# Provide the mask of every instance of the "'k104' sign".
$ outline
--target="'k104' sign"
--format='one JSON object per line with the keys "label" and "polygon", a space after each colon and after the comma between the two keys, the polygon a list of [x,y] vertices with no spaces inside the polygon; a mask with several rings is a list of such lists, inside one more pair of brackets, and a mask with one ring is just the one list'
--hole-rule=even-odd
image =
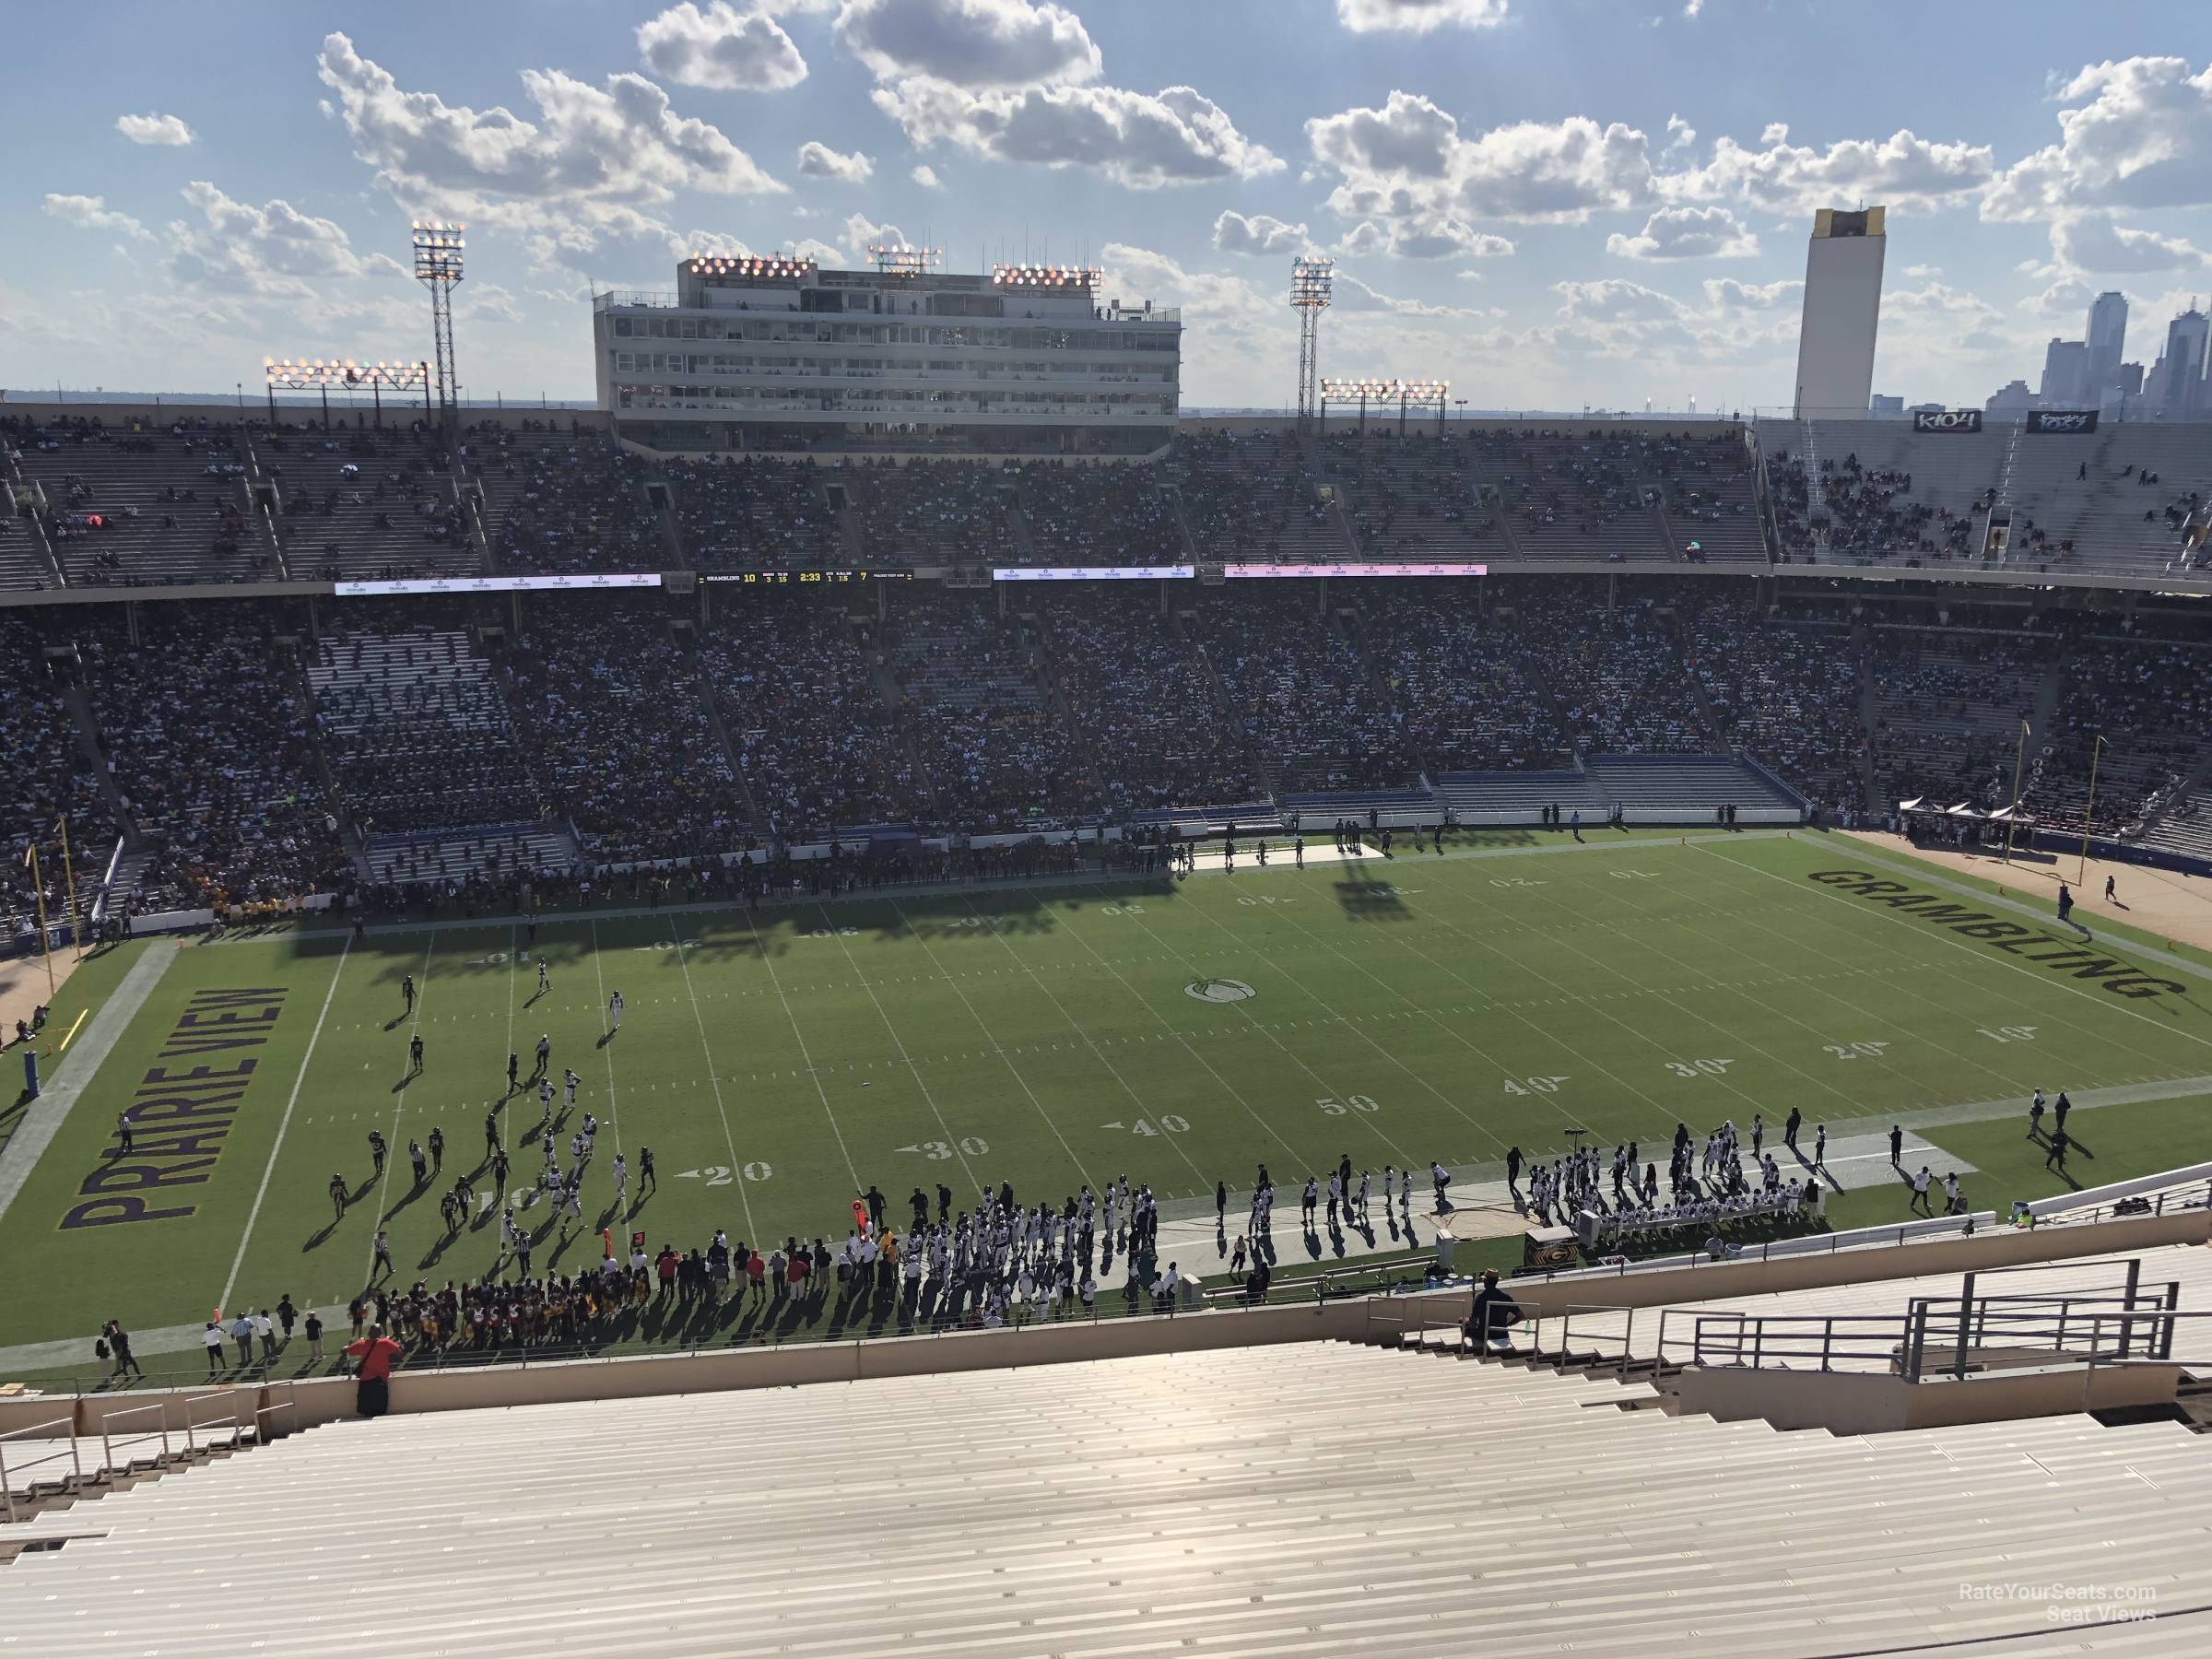
{"label": "'k104' sign", "polygon": [[1983,412],[1972,409],[1917,410],[1912,417],[1912,429],[1918,432],[1939,433],[1977,433],[1983,430]]}

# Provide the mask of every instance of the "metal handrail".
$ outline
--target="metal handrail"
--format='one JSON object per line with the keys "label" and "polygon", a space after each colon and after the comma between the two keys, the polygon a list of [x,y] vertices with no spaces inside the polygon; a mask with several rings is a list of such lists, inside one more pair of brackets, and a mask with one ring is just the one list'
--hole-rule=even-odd
{"label": "metal handrail", "polygon": [[[112,1477],[116,1471],[112,1426],[121,1419],[153,1415],[157,1417],[157,1426],[153,1431],[125,1437],[124,1446],[158,1439],[161,1445],[160,1459],[165,1462],[171,1454],[167,1402],[158,1402],[150,1405],[102,1414],[100,1424],[103,1463],[102,1477]],[[126,1459],[123,1467],[126,1473],[134,1460]]]}
{"label": "metal handrail", "polygon": [[[70,1489],[81,1488],[84,1477],[74,1417],[66,1417],[0,1433],[0,1449],[10,1440],[36,1437],[46,1439],[58,1438],[48,1432],[58,1428],[68,1430],[68,1443],[65,1450],[17,1464],[17,1473],[66,1457],[71,1461],[73,1472],[68,1485]],[[18,1520],[14,1479],[10,1475],[3,1450],[0,1450],[0,1505],[11,1524]]]}

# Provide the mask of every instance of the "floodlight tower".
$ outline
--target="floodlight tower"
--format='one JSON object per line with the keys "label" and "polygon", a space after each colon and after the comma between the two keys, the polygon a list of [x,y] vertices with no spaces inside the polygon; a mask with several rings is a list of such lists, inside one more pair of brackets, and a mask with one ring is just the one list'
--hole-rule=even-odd
{"label": "floodlight tower", "polygon": [[441,401],[442,425],[450,432],[457,422],[457,376],[455,371],[451,302],[453,288],[464,279],[464,227],[461,223],[426,222],[413,223],[414,274],[429,290],[433,314],[435,382]]}
{"label": "floodlight tower", "polygon": [[318,389],[322,395],[324,429],[329,429],[328,392],[333,385],[353,393],[365,386],[371,390],[375,411],[375,425],[381,429],[381,390],[387,388],[402,391],[428,389],[429,368],[426,362],[362,363],[349,359],[264,359],[270,428],[277,425],[274,392],[280,386],[289,390]]}
{"label": "floodlight tower", "polygon": [[1331,303],[1333,286],[1333,259],[1300,255],[1293,258],[1289,302],[1299,313],[1300,331],[1298,400],[1298,420],[1301,432],[1312,422],[1317,405],[1318,350],[1317,336],[1319,316]]}

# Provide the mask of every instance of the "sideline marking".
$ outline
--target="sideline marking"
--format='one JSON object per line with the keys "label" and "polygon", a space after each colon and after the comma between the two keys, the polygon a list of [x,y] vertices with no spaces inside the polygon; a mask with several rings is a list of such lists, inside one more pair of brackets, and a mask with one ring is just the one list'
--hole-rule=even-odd
{"label": "sideline marking", "polygon": [[90,1013],[89,1007],[81,1010],[59,1045],[57,1051],[57,1055],[65,1053],[70,1043],[74,1039],[77,1031]]}
{"label": "sideline marking", "polygon": [[351,938],[347,938],[342,949],[323,1005],[301,1061],[285,1109],[223,1289],[214,1304],[218,1308],[228,1306],[280,1152],[309,1066],[335,992],[336,985],[350,949]]}
{"label": "sideline marking", "polygon": [[0,1218],[4,1218],[66,1116],[122,1035],[135,1019],[179,951],[148,947],[93,1019],[76,1068],[72,1068],[66,1079],[42,1089],[40,1097],[25,1109],[21,1124],[0,1151]]}

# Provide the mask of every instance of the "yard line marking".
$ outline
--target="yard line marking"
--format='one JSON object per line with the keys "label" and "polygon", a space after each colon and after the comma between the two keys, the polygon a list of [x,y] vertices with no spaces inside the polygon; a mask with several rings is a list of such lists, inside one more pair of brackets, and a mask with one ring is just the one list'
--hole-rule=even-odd
{"label": "yard line marking", "polygon": [[724,1106],[700,1004],[688,968],[688,954],[682,940],[682,930],[671,920],[670,926],[676,952],[691,1003],[701,1042],[709,1082],[722,1124],[731,1161],[730,1167],[739,1191],[748,1235],[757,1235],[758,1231],[750,1207],[743,1163],[735,1151],[734,1136]]}
{"label": "yard line marking", "polygon": [[[1045,1110],[1029,1083],[1009,1058],[1006,1062],[1008,1069],[1036,1109],[1039,1114],[1045,1122],[1083,1178],[1085,1184],[1090,1184],[1091,1180],[1087,1167],[1075,1152],[1056,1124]],[[942,971],[942,968],[921,931],[895,899],[890,901],[894,911],[922,946],[925,955]],[[996,1046],[996,1040],[993,1038],[988,1027],[975,1008],[964,991],[955,983],[954,987],[968,1010],[986,1037]],[[1010,953],[1012,948],[1006,941],[1003,930],[986,924],[986,929]],[[970,912],[981,918],[982,913],[975,908],[971,899],[966,900]],[[1056,998],[1053,998],[1054,1006],[1066,1018],[1065,1009],[1060,1007]],[[1182,1154],[1187,1164],[1189,1161],[1187,1154]],[[1117,1082],[1121,1080],[1118,1074],[1115,1074]],[[1126,1089],[1127,1086],[1124,1082],[1123,1087]],[[1194,1174],[1196,1166],[1193,1166]],[[1002,1049],[1002,1059],[1005,1054]],[[1109,1065],[1110,1072],[1113,1069]]]}
{"label": "yard line marking", "polygon": [[313,1053],[350,950],[351,939],[349,935],[343,945],[326,994],[301,1060],[241,1237],[240,1243],[216,1306],[229,1306],[261,1209]]}
{"label": "yard line marking", "polygon": [[[511,1053],[515,1052],[513,1033],[514,1013],[514,974],[517,964],[515,959],[518,928],[511,923],[510,935],[510,948],[508,953],[507,1018],[506,1042]],[[504,1113],[494,1112],[496,1145],[501,1149],[505,1149]],[[503,1203],[506,1195],[502,1193],[500,1197]]]}
{"label": "yard line marking", "polygon": [[[2026,1086],[1990,1065],[1975,1058],[1967,1051],[1954,1046],[1945,1038],[1921,1037],[1903,1020],[1889,1017],[1897,1028],[1920,1040],[1930,1041],[1946,1050],[1955,1058],[1964,1059],[1970,1066],[1984,1074],[2007,1089]],[[1789,944],[1787,936],[1752,916],[1739,912],[1727,918],[1732,924],[1749,926]],[[1826,994],[1837,1002],[1872,1021],[1880,1022],[1885,1017],[1874,1014],[1862,1005],[1842,994],[1840,991],[1831,991]],[[1920,999],[1940,1006],[1946,1018],[1971,1021],[1971,1018],[1951,1005],[1941,1003],[1930,990],[1919,993]],[[1874,1063],[1910,1087],[1915,1081],[1908,1073],[1877,1056]],[[1863,937],[1826,919],[1824,912],[1818,918],[1822,925],[1828,926],[1855,943],[1862,942]],[[1768,976],[1769,981],[1776,977],[1818,977],[1824,980],[1849,976],[1853,971],[1844,971],[1839,973],[1818,976]],[[1643,912],[1645,918],[1688,929],[1685,924]],[[1793,1023],[1818,1036],[1818,1030],[1802,1020],[1784,1015]],[[1916,964],[1936,969],[1947,968],[1947,964],[1930,961],[1921,965],[1916,958]],[[1757,997],[1747,997],[1771,1012],[1778,1012]],[[1748,954],[1737,950],[1735,954],[1749,961]],[[1755,980],[1747,983],[1755,984],[1765,982]]]}
{"label": "yard line marking", "polygon": [[[1742,1034],[1705,1016],[1691,1015],[1705,1025],[1760,1054],[1841,1100],[1855,1104],[1845,1091],[1830,1082],[1818,1078],[1793,1065]],[[1748,990],[1731,986],[1709,976],[1708,989],[1722,989],[1754,1004],[1768,1013],[1809,1032],[1818,1042],[1821,1034],[1818,1029],[1752,994]],[[1688,925],[1653,911],[1635,909],[1631,897],[1619,901],[1640,921],[1689,932]],[[1691,965],[1646,938],[1639,937],[1638,944],[1685,971],[1695,971]],[[1877,1056],[1872,1064],[1888,1072],[1901,1083],[1911,1083],[1907,1074]],[[1577,890],[1594,895],[1600,891],[1588,882],[1576,882]],[[1687,1015],[1689,1011],[1663,993],[1661,999]],[[2009,1081],[1994,1072],[1989,1073],[2002,1085]],[[1830,992],[1836,1001],[1843,1002],[1847,1000]],[[1730,919],[1735,923],[1747,920],[1741,916]]]}
{"label": "yard line marking", "polygon": [[[1134,999],[1162,1026],[1164,1034],[1174,1039],[1247,1112],[1265,1134],[1271,1136],[1295,1161],[1299,1157],[1298,1149],[1290,1145],[1277,1127],[1252,1106],[1249,1100],[1202,1055],[1188,1035],[1172,1026],[1126,979],[1114,965],[1099,954],[1070,921],[1064,924],[1065,934],[1078,942],[1111,972]],[[1043,896],[1036,888],[1022,888],[1041,900]],[[1278,1039],[1269,1038],[1282,1047]],[[1256,1030],[1259,1022],[1252,1021]]]}
{"label": "yard line marking", "polygon": [[769,974],[787,1019],[791,1025],[809,1077],[848,1169],[856,1193],[860,1191],[857,1172],[825,1091],[815,1070],[810,1052],[781,982],[774,970],[767,944],[761,938],[750,909],[747,908],[742,912],[752,934],[759,959]]}
{"label": "yard line marking", "polygon": [[589,925],[595,982],[597,988],[603,1034],[601,1048],[606,1059],[609,1088],[608,1125],[613,1135],[616,1153],[619,1155],[622,1149],[620,1139],[612,1038],[614,1030],[609,1018],[611,1008],[607,1001],[600,960],[595,920]]}
{"label": "yard line marking", "polygon": [[[363,1279],[364,1288],[372,1281],[375,1269],[373,1232],[383,1230],[383,1224],[389,1218],[383,1207],[383,1200],[389,1190],[392,1171],[399,1156],[395,1146],[407,1089],[412,1080],[411,1067],[396,1092],[391,1134],[387,1138],[384,1170],[378,1181],[375,1205],[377,1218],[370,1246],[370,1264]],[[429,965],[437,939],[434,933],[425,951],[421,986],[417,996],[409,1026],[410,1040],[418,1029],[427,994]]]}
{"label": "yard line marking", "polygon": [[[1424,1077],[1408,1066],[1387,1048],[1371,1036],[1347,1022],[1346,1028],[1382,1054],[1415,1083],[1431,1094],[1450,1111],[1464,1118],[1474,1127],[1482,1128],[1464,1110],[1453,1102]],[[1309,995],[1313,994],[1298,977],[1288,970],[1271,954],[1258,946],[1247,935],[1228,928],[1204,906],[1193,900],[1193,909],[1218,930],[1245,947],[1254,950],[1266,964],[1287,981],[1296,985]],[[1374,1133],[1401,1159],[1410,1167],[1413,1160],[1410,1154],[1385,1132],[1371,1116],[1366,1119],[1367,1126]],[[1333,1094],[1336,1092],[1311,1065],[1277,1041],[1277,1045],[1298,1064],[1314,1082],[1327,1089]],[[1242,1008],[1242,1004],[1233,1005],[1252,1021],[1254,1027],[1269,1036],[1271,1041],[1277,1041],[1270,1033],[1266,1033],[1265,1026]],[[1294,919],[1286,916],[1295,927],[1299,925]],[[1342,952],[1337,950],[1336,955],[1343,956]],[[1301,935],[1307,931],[1300,927]],[[1230,878],[1233,884],[1233,873]]]}
{"label": "yard line marking", "polygon": [[[1994,964],[2025,975],[2039,984],[2089,999],[2105,1011],[2132,1018],[2205,1047],[2212,1048],[2212,1040],[2169,1025],[2132,1008],[2112,1006],[2109,1002],[2096,1002],[2098,994],[2044,973],[2040,975],[2026,965],[2007,959]],[[1848,896],[1824,887],[1818,889],[1820,894],[1844,905],[1855,914],[1871,914],[1877,919],[1888,919],[1909,924],[1912,918],[1899,912],[1853,906]],[[1985,960],[1988,953],[1975,951],[1971,944],[1916,930],[1915,934]],[[1783,877],[1701,848],[1728,863],[1783,883],[1794,891],[1802,890]],[[2052,1015],[2048,1018],[2094,1038],[2097,1034],[2066,1019],[2063,1015]],[[2125,950],[2124,945],[2114,949]]]}
{"label": "yard line marking", "polygon": [[[1653,1049],[1664,1055],[1673,1055],[1674,1052],[1656,1038],[1624,1020],[1600,1005],[1604,999],[1602,996],[1579,998],[1594,1012],[1604,1018],[1637,1038],[1639,1041]],[[1566,930],[1544,930],[1546,942],[1564,948],[1602,968],[1616,977],[1632,984],[1633,981],[1628,981],[1628,976],[1587,952],[1573,945],[1563,936]],[[1763,1111],[1764,1102],[1756,1099],[1724,1075],[1712,1077],[1712,1080],[1744,1102],[1746,1106],[1756,1111]],[[1741,1043],[1758,1050],[1758,1045],[1749,1041],[1737,1033],[1728,1032],[1715,1022],[1691,1013],[1678,1004],[1670,1001],[1669,1005],[1684,1015],[1713,1029],[1724,1032],[1732,1043]],[[1565,988],[1529,964],[1515,962],[1501,952],[1495,952],[1512,965],[1518,967],[1524,971],[1533,974],[1564,994],[1571,996],[1575,994],[1566,992]],[[1480,895],[1461,888],[1451,888],[1442,890],[1454,891],[1470,900],[1485,912],[1496,912],[1497,907],[1489,901],[1483,899]],[[1441,925],[1464,938],[1474,937],[1466,930],[1430,912],[1430,915]],[[1813,1082],[1818,1087],[1826,1088],[1848,1104],[1855,1104],[1830,1085],[1822,1084],[1807,1076],[1807,1081]],[[1601,1066],[1600,1070],[1627,1087],[1625,1079]],[[1767,1053],[1766,1057],[1787,1069],[1794,1071],[1794,1067],[1788,1066],[1786,1062],[1782,1062],[1776,1057]],[[1638,1089],[1633,1091],[1648,1100],[1652,1098]],[[1759,1053],[1766,1054],[1766,1051],[1759,1049]],[[1556,904],[1557,900],[1543,900]],[[1406,906],[1407,911],[1412,911],[1414,907]],[[1568,911],[1570,915],[1576,914],[1571,911]],[[1486,948],[1495,948],[1486,945]],[[1661,1000],[1669,1000],[1663,996]],[[1657,1102],[1651,1101],[1655,1106]]]}
{"label": "yard line marking", "polygon": [[[971,1186],[980,1191],[986,1190],[978,1182],[960,1142],[962,1137],[954,1135],[923,1077],[918,1065],[912,1060],[888,1015],[877,994],[873,983],[863,978],[861,982],[875,1006],[901,1058],[905,1063],[956,1156],[960,1161]],[[856,976],[860,976],[860,971],[842,935],[832,933]],[[826,906],[818,903],[816,907],[834,931],[836,925]],[[818,1078],[816,1087],[819,1091],[820,1086]],[[854,1179],[857,1187],[857,1174],[855,1171]]]}

